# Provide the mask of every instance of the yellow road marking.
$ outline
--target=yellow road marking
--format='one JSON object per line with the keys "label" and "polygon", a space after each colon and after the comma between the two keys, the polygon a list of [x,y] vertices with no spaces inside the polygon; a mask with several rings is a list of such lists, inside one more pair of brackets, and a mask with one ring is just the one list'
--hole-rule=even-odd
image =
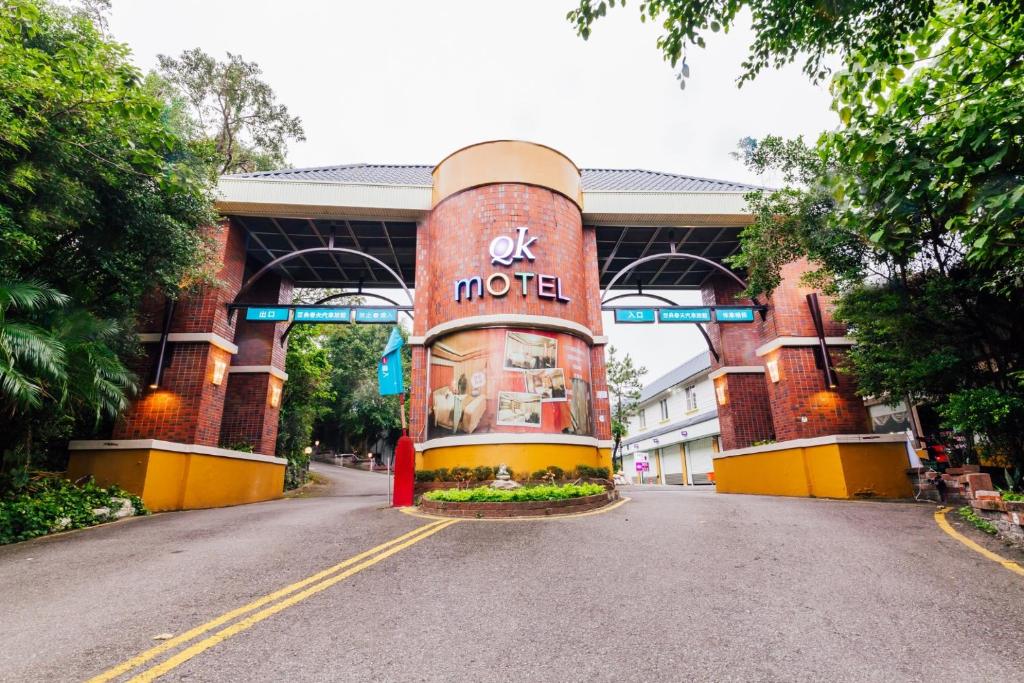
{"label": "yellow road marking", "polygon": [[324,590],[426,538],[461,520],[449,520],[440,524],[431,526],[428,530],[365,561],[273,605],[251,615],[184,649],[176,655],[130,679],[127,683],[147,683],[156,679],[207,650],[279,612],[300,602]]}
{"label": "yellow road marking", "polygon": [[946,514],[951,510],[948,508],[941,508],[934,513],[934,518],[939,527],[947,534],[985,557],[1001,565],[1005,568],[1013,572],[1024,576],[1024,567],[1022,567],[1016,562],[1003,557],[987,549],[956,531],[950,524],[946,518]]}
{"label": "yellow road marking", "polygon": [[168,651],[236,618],[283,597],[360,561],[376,553],[401,542],[426,530],[438,527],[443,522],[440,521],[420,526],[415,529],[321,571],[307,578],[287,586],[236,609],[230,611],[139,654],[88,680],[87,683],[106,683]]}
{"label": "yellow road marking", "polygon": [[450,517],[430,514],[422,512],[413,507],[398,508],[402,512],[411,516],[424,519],[441,520],[453,520],[475,522],[515,522],[538,521],[544,520],[548,521],[569,520],[581,517],[602,514],[613,510],[632,500],[630,497],[621,497],[617,502],[598,509],[584,512],[563,515],[543,516],[530,516],[507,518],[480,518]]}

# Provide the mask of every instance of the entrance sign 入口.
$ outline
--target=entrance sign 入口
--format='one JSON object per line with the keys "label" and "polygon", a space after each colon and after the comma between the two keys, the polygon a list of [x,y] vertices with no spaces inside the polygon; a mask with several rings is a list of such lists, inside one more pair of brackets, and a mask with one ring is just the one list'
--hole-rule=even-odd
{"label": "entrance sign \u5165\u53e3", "polygon": [[277,322],[288,321],[290,310],[287,308],[246,308],[246,321],[269,322]]}
{"label": "entrance sign \u5165\u53e3", "polygon": [[655,309],[639,308],[634,309],[615,309],[615,322],[624,323],[651,323],[655,322]]}
{"label": "entrance sign \u5165\u53e3", "polygon": [[635,468],[637,472],[644,472],[649,471],[649,466],[648,455],[645,453],[638,453],[634,455]]}
{"label": "entrance sign \u5165\u53e3", "polygon": [[711,322],[711,309],[707,307],[701,308],[693,308],[679,307],[677,308],[663,308],[658,310],[658,321],[661,323],[684,323]]}
{"label": "entrance sign \u5165\u53e3", "polygon": [[326,307],[328,308],[310,309],[296,309],[294,317],[294,322],[321,323],[349,323],[351,316],[351,309],[347,307]]}

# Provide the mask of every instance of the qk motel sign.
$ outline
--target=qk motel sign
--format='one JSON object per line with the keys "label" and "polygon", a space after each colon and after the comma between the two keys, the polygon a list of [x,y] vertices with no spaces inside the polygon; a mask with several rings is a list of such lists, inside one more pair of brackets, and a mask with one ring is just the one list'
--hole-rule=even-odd
{"label": "qk motel sign", "polygon": [[399,306],[379,307],[348,306],[344,307],[294,304],[290,305],[250,306],[238,306],[245,309],[245,321],[256,322],[279,323],[283,322],[321,324],[390,324],[397,323],[398,311],[411,311],[412,307]]}
{"label": "qk motel sign", "polygon": [[755,312],[765,312],[767,307],[761,306],[684,306],[662,307],[630,307],[606,306],[601,310],[614,312],[614,322],[627,324],[680,323],[751,323],[755,321]]}

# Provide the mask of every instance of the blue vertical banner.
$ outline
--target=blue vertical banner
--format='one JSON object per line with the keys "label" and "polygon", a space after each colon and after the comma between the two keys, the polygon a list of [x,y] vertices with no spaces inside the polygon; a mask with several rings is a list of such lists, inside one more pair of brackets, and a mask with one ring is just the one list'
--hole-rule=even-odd
{"label": "blue vertical banner", "polygon": [[398,328],[394,327],[384,350],[381,355],[381,359],[378,366],[379,391],[382,396],[400,394],[404,392],[403,375],[400,354],[400,350],[404,343]]}

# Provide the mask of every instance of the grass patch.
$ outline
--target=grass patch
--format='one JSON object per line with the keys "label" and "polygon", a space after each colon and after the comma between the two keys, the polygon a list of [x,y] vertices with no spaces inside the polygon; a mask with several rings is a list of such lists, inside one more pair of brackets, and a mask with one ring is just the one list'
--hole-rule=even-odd
{"label": "grass patch", "polygon": [[991,535],[996,535],[998,529],[987,520],[977,515],[973,509],[969,506],[963,506],[958,509],[957,514],[966,521],[984,533]]}
{"label": "grass patch", "polygon": [[428,492],[423,497],[428,500],[443,502],[507,502],[550,501],[574,498],[599,494],[606,490],[602,485],[589,483],[582,484],[552,485],[540,485],[508,490],[483,487],[464,489],[447,489]]}
{"label": "grass patch", "polygon": [[1020,493],[1004,490],[1000,491],[1003,500],[1008,501],[1019,502],[1024,501],[1024,493]]}

